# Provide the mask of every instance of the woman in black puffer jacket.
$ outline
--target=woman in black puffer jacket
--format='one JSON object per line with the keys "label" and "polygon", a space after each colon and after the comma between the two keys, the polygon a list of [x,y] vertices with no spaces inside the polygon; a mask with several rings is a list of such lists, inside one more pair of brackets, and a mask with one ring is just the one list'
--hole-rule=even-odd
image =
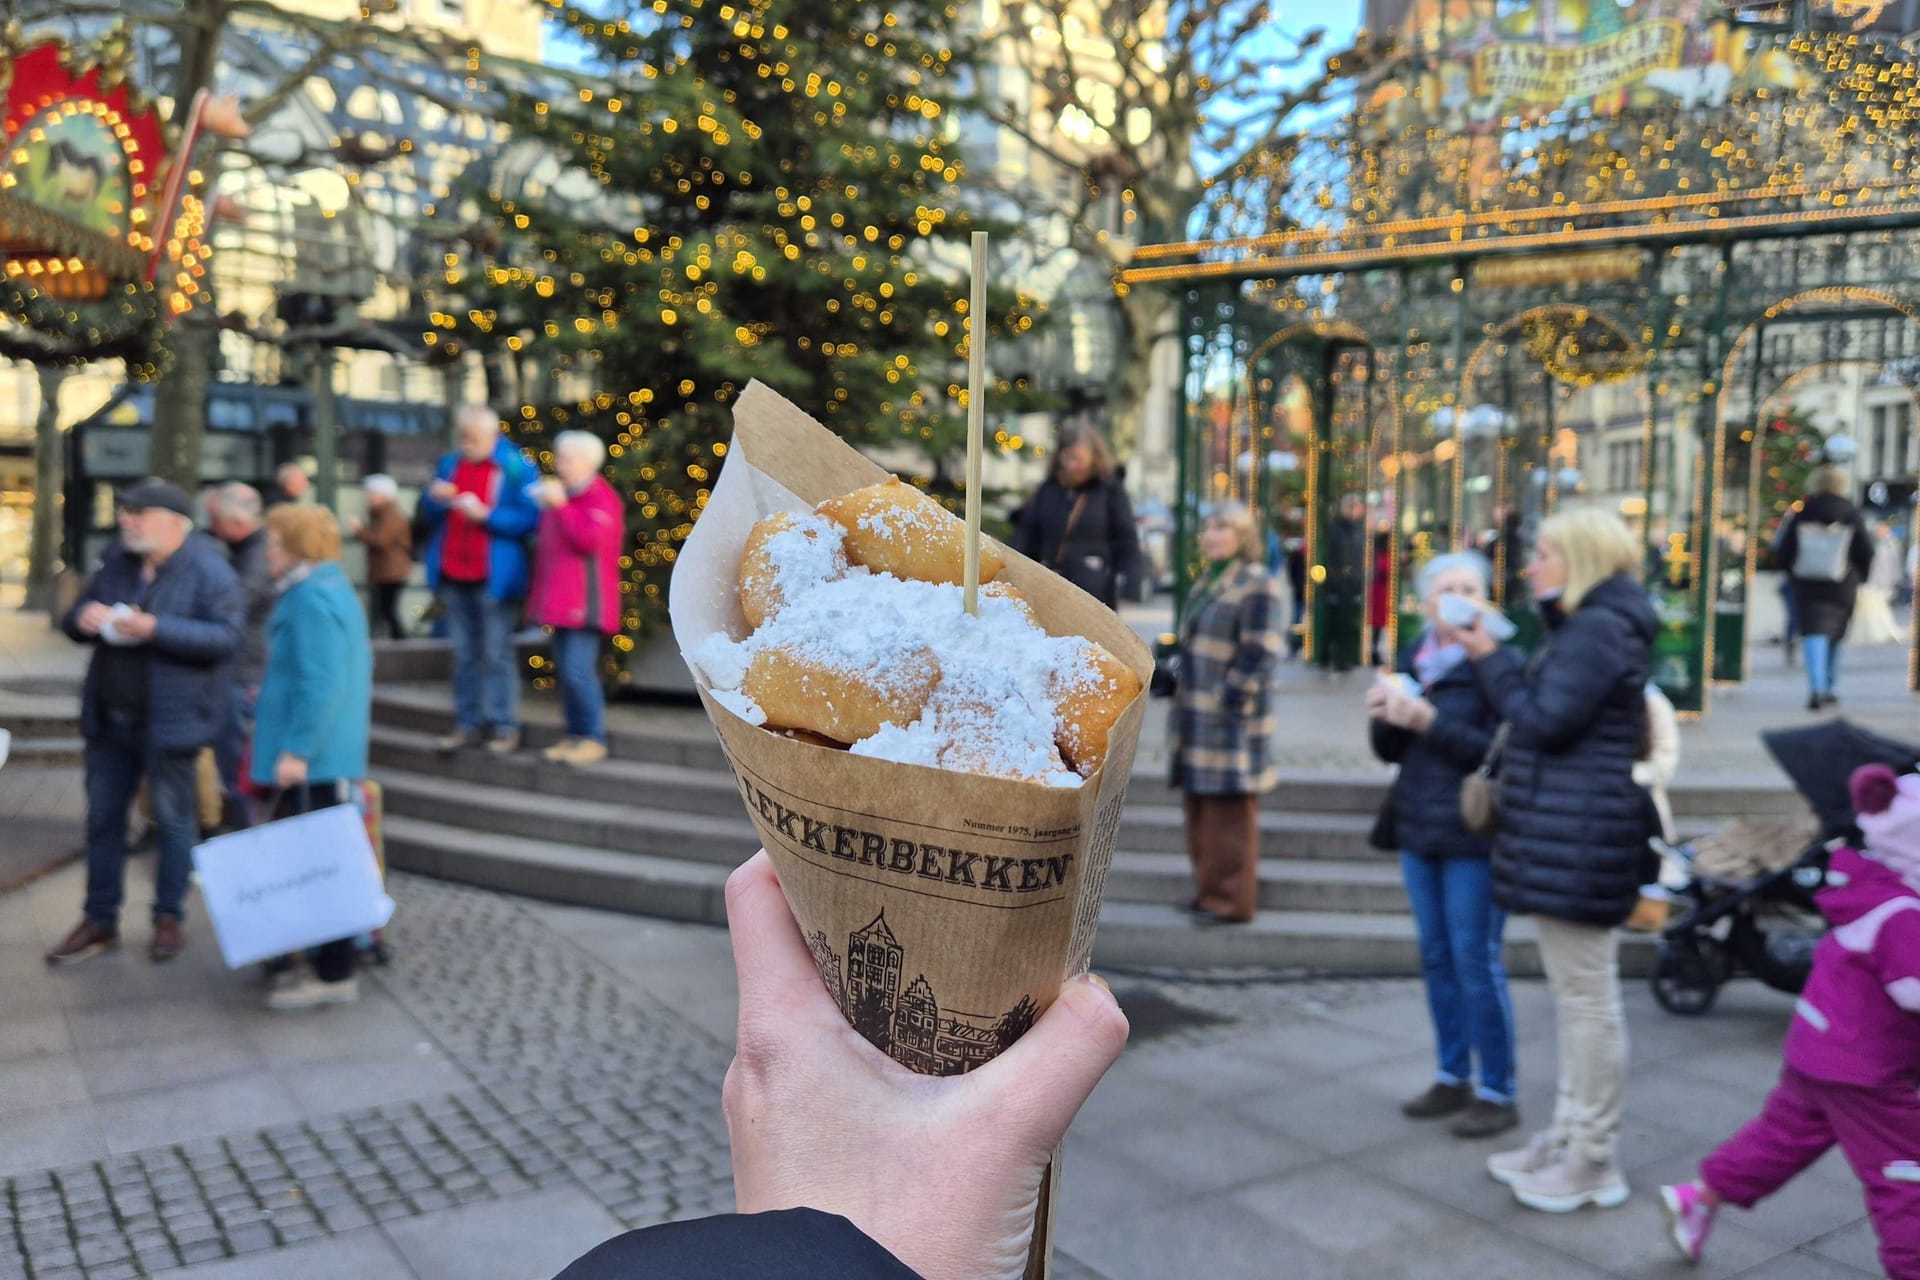
{"label": "woman in black puffer jacket", "polygon": [[1500,821],[1492,862],[1496,901],[1507,911],[1535,916],[1541,957],[1555,999],[1560,1083],[1552,1126],[1522,1150],[1491,1157],[1488,1170],[1529,1207],[1552,1212],[1623,1204],[1629,1193],[1616,1156],[1627,1061],[1615,935],[1637,900],[1640,867],[1650,829],[1650,801],[1631,776],[1641,740],[1651,648],[1659,623],[1636,576],[1641,548],[1623,524],[1610,514],[1590,510],[1558,515],[1543,526],[1526,573],[1550,634],[1545,646],[1531,663],[1497,647],[1481,627],[1445,635],[1467,648],[1489,701],[1511,727],[1500,768]]}
{"label": "woman in black puffer jacket", "polygon": [[1430,1119],[1465,1111],[1452,1130],[1462,1138],[1487,1138],[1516,1126],[1513,1018],[1502,954],[1505,914],[1493,901],[1487,840],[1463,829],[1460,804],[1462,781],[1479,767],[1490,747],[1499,722],[1461,645],[1442,643],[1435,630],[1440,600],[1454,594],[1480,603],[1486,599],[1491,568],[1482,555],[1466,552],[1437,556],[1420,571],[1419,590],[1429,626],[1405,653],[1398,678],[1381,678],[1366,696],[1374,752],[1400,768],[1373,839],[1377,847],[1399,854],[1405,886],[1417,928],[1422,969],[1439,1060],[1433,1086],[1401,1107],[1410,1119]]}

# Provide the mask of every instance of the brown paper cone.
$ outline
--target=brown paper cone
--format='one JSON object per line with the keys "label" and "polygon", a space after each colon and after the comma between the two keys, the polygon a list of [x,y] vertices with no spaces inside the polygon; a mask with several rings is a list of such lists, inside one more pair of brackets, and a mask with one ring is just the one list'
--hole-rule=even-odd
{"label": "brown paper cone", "polygon": [[[1019,589],[1047,633],[1085,636],[1101,644],[1138,675],[1143,691],[1112,729],[1104,771],[1078,788],[1062,789],[881,761],[785,738],[742,721],[709,696],[702,673],[694,672],[747,806],[830,993],[862,1035],[913,1071],[956,1075],[987,1061],[1016,1040],[1055,998],[1064,979],[1087,968],[1105,880],[1145,710],[1144,690],[1153,666],[1147,648],[1113,612],[1045,568],[1010,551],[1000,579]],[[886,473],[773,391],[754,382],[735,404],[735,435],[719,479],[675,566],[670,604],[675,636],[684,654],[718,630],[742,638],[748,630],[738,604],[737,570],[747,531],[757,520],[780,510],[799,510],[886,478]],[[1043,1212],[1029,1276],[1044,1275],[1048,1224]]]}

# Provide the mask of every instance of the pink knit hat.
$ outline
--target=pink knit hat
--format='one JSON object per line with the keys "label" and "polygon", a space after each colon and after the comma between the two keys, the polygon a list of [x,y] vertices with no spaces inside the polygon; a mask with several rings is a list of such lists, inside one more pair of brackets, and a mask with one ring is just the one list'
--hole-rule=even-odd
{"label": "pink knit hat", "polygon": [[1887,765],[1873,764],[1857,769],[1850,779],[1850,792],[1857,815],[1857,822],[1869,845],[1868,852],[1910,881],[1920,882],[1920,774],[1897,775]]}

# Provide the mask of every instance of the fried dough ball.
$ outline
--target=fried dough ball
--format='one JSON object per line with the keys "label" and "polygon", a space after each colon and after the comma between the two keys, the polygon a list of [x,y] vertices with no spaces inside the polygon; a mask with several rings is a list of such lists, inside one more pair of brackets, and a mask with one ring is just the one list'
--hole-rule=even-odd
{"label": "fried dough ball", "polygon": [[1090,777],[1104,765],[1111,729],[1142,688],[1137,676],[1101,645],[1088,639],[1072,664],[1055,672],[1052,682],[1059,720],[1057,741],[1063,759],[1083,777]]}
{"label": "fried dough ball", "polygon": [[[883,483],[869,486],[821,503],[817,511],[846,530],[846,553],[850,562],[903,579],[960,585],[964,579],[965,525],[936,501],[894,477]],[[1005,559],[991,541],[983,538],[980,553],[980,581],[990,582],[1004,568]]]}
{"label": "fried dough ball", "polygon": [[844,531],[832,521],[811,513],[796,514],[781,512],[757,522],[748,534],[739,569],[740,604],[750,626],[757,629],[808,588],[845,576],[848,568]]}
{"label": "fried dough ball", "polygon": [[930,648],[898,653],[897,664],[888,669],[856,671],[813,648],[764,648],[750,661],[741,690],[765,711],[768,728],[806,731],[842,744],[851,744],[879,732],[884,725],[915,722],[939,680],[939,666]]}
{"label": "fried dough ball", "polygon": [[[984,599],[1006,599],[1029,621],[1033,621],[1032,608],[1026,597],[1009,583],[999,582],[983,582],[979,592]],[[983,546],[983,574],[985,550]]]}
{"label": "fried dough ball", "polygon": [[906,725],[918,720],[942,673],[936,655],[897,608],[873,602],[861,579],[843,579],[811,589],[772,619],[756,636],[740,689],[764,711],[769,729],[806,730],[847,745],[871,736],[887,725]]}

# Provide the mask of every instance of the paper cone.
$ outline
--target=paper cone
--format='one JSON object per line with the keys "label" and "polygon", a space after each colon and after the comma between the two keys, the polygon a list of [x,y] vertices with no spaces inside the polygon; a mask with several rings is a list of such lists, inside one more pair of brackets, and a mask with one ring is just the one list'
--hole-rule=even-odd
{"label": "paper cone", "polygon": [[[1063,981],[1086,968],[1143,715],[1152,662],[1147,648],[1111,610],[1045,568],[1010,551],[1000,580],[1020,590],[1044,631],[1096,640],[1138,676],[1142,692],[1111,730],[1104,770],[1077,788],[1057,788],[883,761],[796,741],[746,723],[713,699],[697,666],[693,673],[760,836],[829,991],[856,1029],[910,1070],[955,1075],[987,1061],[1016,1040],[1055,998]],[[790,403],[756,381],[736,401],[734,437],[710,499],[676,561],[669,602],[675,638],[684,654],[719,630],[739,639],[750,631],[738,603],[737,570],[750,526],[776,511],[807,511],[822,501],[886,479],[888,474]],[[1047,1223],[1036,1229],[1036,1254],[1044,1260]]]}

